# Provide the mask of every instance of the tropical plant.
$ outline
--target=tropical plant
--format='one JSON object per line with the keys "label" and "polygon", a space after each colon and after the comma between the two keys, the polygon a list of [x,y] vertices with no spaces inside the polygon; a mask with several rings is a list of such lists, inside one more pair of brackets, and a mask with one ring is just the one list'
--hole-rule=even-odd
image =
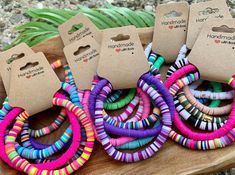
{"label": "tropical plant", "polygon": [[10,45],[4,49],[7,49],[16,45],[23,42],[27,43],[29,46],[33,46],[44,41],[55,37],[59,35],[58,30],[57,31],[58,26],[77,14],[82,13],[86,15],[99,29],[102,29],[118,27],[130,25],[134,25],[138,28],[145,27],[150,27],[154,25],[154,14],[150,12],[138,10],[134,11],[124,7],[117,7],[110,4],[106,3],[104,7],[96,8],[93,9],[79,5],[78,10],[74,11],[67,9],[60,10],[58,9],[34,9],[34,8],[26,10],[26,15],[32,18],[32,21],[25,24],[16,28],[20,33],[16,40]]}

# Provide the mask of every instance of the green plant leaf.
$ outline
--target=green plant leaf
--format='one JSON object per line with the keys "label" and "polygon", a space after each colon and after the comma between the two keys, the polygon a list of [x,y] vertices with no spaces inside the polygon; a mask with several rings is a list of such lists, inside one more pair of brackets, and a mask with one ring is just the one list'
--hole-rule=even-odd
{"label": "green plant leaf", "polygon": [[79,5],[78,8],[79,6],[79,11],[85,14],[89,14],[89,15],[97,18],[97,20],[99,20],[106,24],[110,28],[118,27],[117,23],[113,22],[110,18],[106,16],[101,13],[100,13],[94,9],[92,9],[85,7]]}
{"label": "green plant leaf", "polygon": [[31,16],[31,17],[35,19],[40,20],[46,21],[53,24],[53,25],[58,26],[68,20],[71,17],[66,18],[64,16],[60,15],[59,15],[55,13],[50,12],[45,9],[41,9],[41,11],[38,10],[40,9],[31,9],[26,12],[26,13]]}
{"label": "green plant leaf", "polygon": [[106,1],[104,3],[104,7],[108,9],[110,9],[114,7],[116,7]]}
{"label": "green plant leaf", "polygon": [[36,14],[31,14],[31,16],[35,19],[47,22],[50,24],[55,25],[53,26],[57,27],[64,22],[61,21],[58,21],[58,19],[45,15],[40,15],[40,16]]}
{"label": "green plant leaf", "polygon": [[54,33],[48,33],[50,34],[42,35],[41,35],[32,40],[29,44],[30,48],[31,47],[40,43],[44,41],[48,40],[57,36],[59,36]]}
{"label": "green plant leaf", "polygon": [[3,50],[11,49],[10,48],[15,46],[21,43],[25,43],[29,45],[31,40],[34,36],[25,36],[19,35],[14,42],[9,45],[5,47],[4,48]]}
{"label": "green plant leaf", "polygon": [[89,16],[89,18],[99,29],[103,29],[110,28],[109,24],[108,26],[104,21],[102,21],[96,17],[89,14],[83,14],[86,15],[88,18]]}
{"label": "green plant leaf", "polygon": [[148,27],[147,26],[141,18],[137,15],[136,14],[135,12],[127,8],[122,7],[118,8],[119,7],[113,7],[112,10],[114,10],[119,13],[131,22],[131,24],[135,25],[138,28]]}
{"label": "green plant leaf", "polygon": [[83,6],[79,6],[78,10],[58,9],[36,9],[32,8],[27,10],[26,14],[32,18],[33,22],[29,22],[23,25],[16,28],[20,33],[16,40],[10,45],[4,48],[7,49],[18,44],[22,42],[26,42],[30,46],[37,44],[51,38],[55,37],[59,35],[57,27],[69,19],[73,16],[79,13],[83,13],[85,15],[100,29],[104,29],[108,28],[125,26],[130,25],[134,25],[139,28],[142,27],[149,27],[154,25],[154,14],[150,12],[143,11],[137,10],[139,11],[134,11],[127,8],[121,7],[116,7],[108,3],[105,3],[105,8],[99,8],[91,9]]}
{"label": "green plant leaf", "polygon": [[61,19],[62,20],[66,20],[72,17],[74,15],[69,13],[68,12],[67,10],[63,10],[53,9],[43,8],[45,9],[29,9],[34,13],[39,14],[52,15],[53,13],[53,17],[54,16]]}
{"label": "green plant leaf", "polygon": [[155,17],[155,13],[150,11],[147,11],[145,12]]}
{"label": "green plant leaf", "polygon": [[15,30],[23,31],[29,29],[41,30],[52,31],[57,31],[57,28],[53,26],[48,24],[45,22],[29,22],[25,24],[15,28],[17,29]]}
{"label": "green plant leaf", "polygon": [[154,26],[154,17],[148,13],[147,13],[143,11],[138,11],[134,12],[141,18],[142,18],[142,20],[146,23],[148,27],[150,27]]}
{"label": "green plant leaf", "polygon": [[21,43],[25,43],[29,45],[29,46],[33,46],[34,45],[33,40],[42,36],[43,36],[47,35],[45,36],[51,35],[49,36],[53,35],[54,37],[59,35],[59,33],[57,32],[42,31],[34,32],[25,31],[25,32],[20,34],[17,38],[10,46],[11,47],[5,47],[4,50],[15,46]]}
{"label": "green plant leaf", "polygon": [[119,27],[123,26],[127,26],[132,24],[124,17],[117,12],[113,10],[105,8],[98,8],[98,11],[102,12],[106,15],[108,16],[116,22],[119,26]]}
{"label": "green plant leaf", "polygon": [[43,31],[40,31],[36,30],[38,31],[32,30],[28,30],[26,31],[25,31],[20,34],[22,37],[25,36],[29,36],[33,35],[35,37],[46,34],[51,33],[58,34],[58,32]]}

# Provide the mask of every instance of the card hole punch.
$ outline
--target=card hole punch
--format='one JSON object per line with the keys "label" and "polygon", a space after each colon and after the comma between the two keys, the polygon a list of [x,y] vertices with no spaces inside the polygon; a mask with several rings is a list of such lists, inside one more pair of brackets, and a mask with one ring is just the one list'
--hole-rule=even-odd
{"label": "card hole punch", "polygon": [[207,8],[203,10],[198,12],[199,15],[207,15],[214,14],[219,12],[219,10],[220,9],[216,8],[207,7]]}
{"label": "card hole punch", "polygon": [[116,42],[129,40],[130,39],[130,35],[117,34],[119,35],[116,36],[111,38],[111,41]]}
{"label": "card hole punch", "polygon": [[74,24],[68,32],[69,36],[70,35],[81,29],[84,25],[81,23],[79,24]]}
{"label": "card hole punch", "polygon": [[213,32],[228,33],[235,33],[235,28],[230,28],[226,25],[223,25],[219,27],[213,27],[212,30]]}
{"label": "card hole punch", "polygon": [[90,49],[92,47],[89,45],[85,45],[87,46],[80,46],[77,51],[74,52],[74,56],[76,56]]}
{"label": "card hole punch", "polygon": [[20,68],[20,71],[23,71],[34,67],[40,64],[38,63],[40,62],[34,62],[32,63],[30,62],[28,63],[24,66]]}
{"label": "card hole punch", "polygon": [[175,17],[179,17],[182,16],[182,12],[178,12],[174,10],[172,11],[171,11],[167,13],[164,14],[164,17],[169,18]]}
{"label": "card hole punch", "polygon": [[9,64],[10,64],[14,61],[22,58],[26,55],[23,53],[19,53],[21,54],[14,54],[6,61],[8,65]]}

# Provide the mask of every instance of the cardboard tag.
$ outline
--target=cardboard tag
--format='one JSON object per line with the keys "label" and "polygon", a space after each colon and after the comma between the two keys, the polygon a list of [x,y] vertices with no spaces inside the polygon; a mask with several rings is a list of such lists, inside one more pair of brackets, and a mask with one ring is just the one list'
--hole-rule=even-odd
{"label": "cardboard tag", "polygon": [[124,89],[133,88],[137,86],[137,82],[141,75],[145,73],[149,70],[149,65],[145,56],[144,51],[139,38],[137,30],[134,26],[126,26],[128,27],[115,28],[111,29],[107,29],[103,31],[103,38],[101,47],[101,51],[100,58],[97,71],[98,75],[109,80],[111,82],[114,89]]}
{"label": "cardboard tag", "polygon": [[14,61],[11,66],[12,71],[11,74],[9,96],[9,102],[11,106],[16,107],[20,107],[24,109],[31,115],[41,112],[53,106],[52,101],[54,95],[61,87],[60,81],[47,60],[43,53],[36,53],[28,56],[23,59]]}
{"label": "cardboard tag", "polygon": [[24,58],[26,56],[34,54],[33,50],[28,46],[24,43],[20,44],[19,45],[8,50],[0,53],[0,68],[1,66],[0,72],[7,95],[9,95],[10,82],[11,72],[11,65],[15,60]]}
{"label": "cardboard tag", "polygon": [[190,6],[190,10],[188,26],[187,40],[186,44],[189,49],[193,49],[192,48],[198,36],[205,21],[210,18],[232,18],[232,17],[229,11],[229,7],[227,5],[226,0],[211,0],[213,1],[202,2],[193,4]]}
{"label": "cardboard tag", "polygon": [[89,18],[84,15],[80,13],[81,14],[76,15],[66,22],[64,24],[60,25],[58,29],[64,44],[65,45],[67,45],[79,40],[86,36],[90,36],[93,37],[99,44],[101,41],[101,39],[102,35],[100,31],[89,19]]}
{"label": "cardboard tag", "polygon": [[100,55],[100,45],[91,37],[86,37],[69,45],[64,48],[64,52],[69,65],[73,74],[75,81],[76,84],[79,90],[87,90],[91,88],[93,79],[96,74],[97,70],[98,62]]}
{"label": "cardboard tag", "polygon": [[235,58],[234,60],[235,52],[235,19],[208,19],[205,23],[188,57],[190,62],[195,65],[199,69],[202,79],[213,81],[221,82],[223,83],[227,83],[228,79],[232,77],[235,73]]}
{"label": "cardboard tag", "polygon": [[158,5],[156,9],[156,15],[154,31],[153,40],[153,51],[165,57],[166,61],[166,63],[170,63],[174,62],[177,57],[179,51],[183,44],[185,44],[186,40],[187,30],[188,20],[189,10],[189,6],[187,2],[180,2],[176,3],[170,3],[166,4]]}
{"label": "cardboard tag", "polygon": [[149,27],[145,28],[137,28],[138,34],[140,39],[143,46],[147,46],[148,44],[152,42],[153,34],[153,27]]}

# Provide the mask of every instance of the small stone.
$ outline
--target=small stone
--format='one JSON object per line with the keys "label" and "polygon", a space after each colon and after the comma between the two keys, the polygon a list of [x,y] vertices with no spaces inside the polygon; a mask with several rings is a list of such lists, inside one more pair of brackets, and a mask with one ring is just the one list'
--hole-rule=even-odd
{"label": "small stone", "polygon": [[16,15],[10,18],[11,23],[16,24],[14,23],[19,23],[23,18],[23,14],[16,14]]}
{"label": "small stone", "polygon": [[150,12],[153,11],[153,6],[151,5],[145,5],[144,8],[145,10]]}
{"label": "small stone", "polygon": [[4,9],[5,12],[11,12],[13,10],[12,6],[5,6]]}
{"label": "small stone", "polygon": [[22,13],[21,12],[21,10],[19,9],[15,9],[15,13],[18,14]]}
{"label": "small stone", "polygon": [[2,43],[6,44],[10,44],[11,43],[11,39],[8,37],[3,37],[2,39]]}
{"label": "small stone", "polygon": [[4,0],[6,1],[3,0],[3,2],[5,6],[12,3],[12,0]]}
{"label": "small stone", "polygon": [[233,17],[235,17],[235,8],[231,8],[230,11]]}
{"label": "small stone", "polygon": [[107,0],[107,2],[112,3],[114,3],[114,0]]}
{"label": "small stone", "polygon": [[5,23],[2,21],[0,21],[0,29],[4,28],[5,27]]}
{"label": "small stone", "polygon": [[94,2],[84,1],[83,5],[89,8],[93,8],[97,5],[93,3]]}
{"label": "small stone", "polygon": [[75,0],[70,0],[70,4],[75,5],[79,3]]}
{"label": "small stone", "polygon": [[19,2],[15,2],[13,5],[14,9],[19,8],[21,8],[21,4]]}
{"label": "small stone", "polygon": [[37,8],[42,9],[44,7],[43,3],[37,3],[37,6],[36,4]]}

